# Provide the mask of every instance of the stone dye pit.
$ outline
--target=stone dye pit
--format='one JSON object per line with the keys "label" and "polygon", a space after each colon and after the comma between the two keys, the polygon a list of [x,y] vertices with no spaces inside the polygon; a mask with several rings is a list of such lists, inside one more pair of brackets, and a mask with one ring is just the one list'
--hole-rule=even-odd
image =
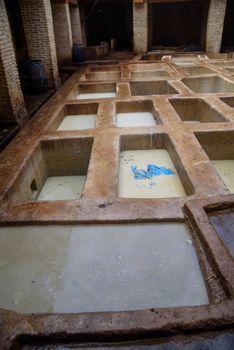
{"label": "stone dye pit", "polygon": [[71,115],[65,117],[57,130],[59,131],[70,130],[74,130],[91,129],[95,127],[96,115]]}
{"label": "stone dye pit", "polygon": [[0,174],[0,304],[0,323],[3,327],[3,340],[20,349],[47,347],[49,336],[52,348],[59,349],[59,345],[73,342],[97,343],[137,341],[144,344],[140,339],[157,338],[158,342],[176,339],[186,345],[187,340],[199,342],[201,335],[213,338],[233,333],[234,315],[233,216],[234,200],[234,78],[227,68],[234,66],[234,59],[191,54],[187,57],[179,54],[158,61],[153,57],[135,57],[132,61],[107,65],[86,66],[76,71],[56,94],[49,100],[1,155]]}
{"label": "stone dye pit", "polygon": [[[119,197],[142,198],[155,198],[178,197],[187,196],[177,172],[167,151],[162,149],[157,150],[134,150],[122,151],[120,154],[119,177]],[[159,168],[165,168],[165,171],[160,172],[154,176],[150,175],[149,171],[143,170],[149,168],[149,164]],[[140,172],[141,176],[137,176],[136,171]]]}
{"label": "stone dye pit", "polygon": [[117,93],[116,92],[116,88],[115,84],[104,84],[96,85],[92,84],[88,85],[80,84],[78,87],[78,93],[76,97],[79,100],[98,99],[111,98],[116,97]]}
{"label": "stone dye pit", "polygon": [[0,294],[0,307],[26,313],[37,312],[75,312],[122,311],[161,307],[201,305],[209,303],[205,285],[190,234],[185,225],[178,223],[169,224],[119,225],[79,226],[53,226],[10,228],[0,228],[1,256],[0,264],[1,268],[0,278],[3,282]]}
{"label": "stone dye pit", "polygon": [[48,177],[36,199],[39,201],[44,200],[65,200],[80,199],[86,180],[86,176],[56,176],[54,177]]}
{"label": "stone dye pit", "polygon": [[138,127],[143,126],[148,127],[153,126],[160,122],[157,111],[152,101],[142,100],[144,101],[124,102],[116,103],[116,127]]}

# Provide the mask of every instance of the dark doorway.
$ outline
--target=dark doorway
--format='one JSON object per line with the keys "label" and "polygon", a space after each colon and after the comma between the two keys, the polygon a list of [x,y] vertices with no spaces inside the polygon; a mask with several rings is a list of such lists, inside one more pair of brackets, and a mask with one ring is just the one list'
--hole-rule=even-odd
{"label": "dark doorway", "polygon": [[233,51],[234,49],[234,1],[232,0],[228,0],[227,3],[226,13],[225,17],[223,33],[221,49],[222,52]]}
{"label": "dark doorway", "polygon": [[6,0],[5,3],[7,11],[9,21],[11,29],[12,37],[15,49],[17,63],[20,67],[24,60],[28,59],[28,54],[24,30],[21,17],[19,4],[19,0]]}
{"label": "dark doorway", "polygon": [[151,10],[151,20],[149,24],[149,28],[151,41],[151,47],[185,47],[191,45],[195,46],[198,48],[204,48],[205,40],[206,21],[208,12],[208,1],[191,1],[171,2],[154,4],[150,5]]}
{"label": "dark doorway", "polygon": [[87,45],[90,46],[95,45],[99,45],[101,41],[107,42],[110,46],[111,39],[115,39],[116,45],[116,49],[119,50],[132,49],[132,0],[98,0],[100,1],[94,0],[90,1],[84,0],[80,2],[80,3],[84,10],[85,14],[86,23],[86,27]]}

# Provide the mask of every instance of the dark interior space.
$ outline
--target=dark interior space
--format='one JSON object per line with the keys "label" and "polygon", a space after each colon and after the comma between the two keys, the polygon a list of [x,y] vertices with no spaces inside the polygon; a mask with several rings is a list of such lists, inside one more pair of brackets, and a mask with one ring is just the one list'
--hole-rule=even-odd
{"label": "dark interior space", "polygon": [[[28,55],[24,31],[21,18],[19,4],[18,0],[6,0],[5,3],[6,7],[12,35],[14,48],[15,48],[15,52],[17,64],[20,70],[22,66],[23,61],[28,59]],[[19,131],[19,125],[14,120],[6,120],[3,118],[1,118],[0,125],[0,151],[2,151],[9,143]]]}
{"label": "dark interior space", "polygon": [[234,1],[232,0],[228,0],[227,3],[226,13],[225,18],[223,33],[221,49],[222,52],[227,51],[233,51],[234,47]]}
{"label": "dark interior space", "polygon": [[83,1],[80,2],[83,7],[85,14],[86,27],[87,45],[89,46],[98,45],[101,41],[107,42],[110,46],[111,39],[115,39],[115,49],[119,50],[132,49],[132,1],[128,0],[114,0],[87,1]]}
{"label": "dark interior space", "polygon": [[183,1],[179,2],[173,2],[153,4],[149,7],[152,12],[149,31],[151,34],[151,47],[179,47],[184,48],[190,45],[196,46],[198,49],[204,47],[205,39],[205,27],[208,11],[208,1]]}
{"label": "dark interior space", "polygon": [[21,17],[19,4],[19,0],[8,0],[6,1],[5,2],[6,6],[12,34],[12,36],[16,52],[16,56],[17,64],[20,65],[23,61],[28,59],[27,45],[26,44],[25,35]]}
{"label": "dark interior space", "polygon": [[48,98],[50,97],[54,90],[50,89],[44,92],[40,93],[36,93],[32,91],[30,87],[28,87],[27,79],[25,76],[25,65],[29,58],[27,47],[22,19],[20,9],[19,0],[6,0],[5,2],[11,30],[13,42],[15,48],[16,60],[19,72],[19,76],[26,106],[29,114],[29,116],[33,115]]}

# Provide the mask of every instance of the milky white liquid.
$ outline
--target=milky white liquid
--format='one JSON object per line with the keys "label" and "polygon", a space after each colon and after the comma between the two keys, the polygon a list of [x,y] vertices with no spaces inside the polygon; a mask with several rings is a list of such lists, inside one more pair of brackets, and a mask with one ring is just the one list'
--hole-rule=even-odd
{"label": "milky white liquid", "polygon": [[213,163],[215,167],[223,181],[231,192],[234,192],[234,160],[214,160]]}
{"label": "milky white liquid", "polygon": [[115,97],[118,95],[114,92],[109,92],[111,93],[89,93],[79,94],[77,95],[77,99],[81,100],[82,99],[94,99],[111,98]]}
{"label": "milky white liquid", "polygon": [[96,115],[70,115],[65,117],[59,126],[57,130],[59,131],[70,130],[79,130],[86,129],[95,128],[96,119]]}
{"label": "milky white liquid", "polygon": [[48,177],[37,199],[38,201],[47,200],[68,200],[79,199],[81,196],[86,179],[86,176],[59,176],[55,177]]}
{"label": "milky white liquid", "polygon": [[147,126],[155,126],[156,122],[152,113],[148,112],[134,112],[132,113],[120,113],[116,114],[116,123],[117,127],[128,127]]}
{"label": "milky white liquid", "polygon": [[[181,197],[186,196],[185,191],[172,161],[167,151],[162,149],[156,150],[134,150],[124,151],[120,153],[119,174],[119,197],[132,198],[154,198]],[[146,170],[148,164],[153,164],[157,166],[163,166],[168,168],[175,172],[175,175],[162,175],[151,178],[153,179],[139,180],[135,179],[131,169],[131,165],[136,165],[140,169]]]}
{"label": "milky white liquid", "polygon": [[26,313],[37,312],[61,312],[69,313],[108,311],[124,311],[150,308],[203,305],[209,303],[206,288],[190,233],[185,225],[181,223],[160,223],[156,224],[102,225],[73,226],[69,225],[61,226],[38,226],[0,227],[0,307]]}

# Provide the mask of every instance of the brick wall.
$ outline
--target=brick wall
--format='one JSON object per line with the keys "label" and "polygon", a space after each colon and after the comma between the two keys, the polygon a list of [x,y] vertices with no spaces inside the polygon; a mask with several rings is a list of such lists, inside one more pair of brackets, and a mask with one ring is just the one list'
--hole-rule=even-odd
{"label": "brick wall", "polygon": [[56,46],[58,61],[60,64],[65,62],[71,60],[72,56],[72,45],[73,45],[71,25],[69,6],[66,2],[52,2],[52,8],[54,27],[55,38]]}
{"label": "brick wall", "polygon": [[0,0],[0,120],[12,120],[16,121],[21,126],[27,118],[27,113],[21,88],[18,71],[12,39],[10,27],[5,6],[4,0]]}
{"label": "brick wall", "polygon": [[38,0],[34,1],[28,0],[20,0],[20,5],[26,40],[27,44],[28,52],[30,59],[38,59],[42,60],[45,66],[46,73],[49,84],[49,86],[58,88],[60,84],[60,80],[58,71],[58,67],[55,44],[54,34],[52,13],[50,0]]}
{"label": "brick wall", "polygon": [[81,21],[79,7],[77,6],[70,6],[70,17],[71,23],[72,35],[73,43],[76,43],[83,44],[82,35],[81,25]]}
{"label": "brick wall", "polygon": [[206,51],[209,53],[219,53],[221,45],[224,22],[226,9],[227,0],[211,0],[210,3],[208,15],[207,25],[206,36]]}
{"label": "brick wall", "polygon": [[134,36],[133,40],[134,44],[134,49],[135,53],[142,53],[147,52],[148,48],[148,4],[149,3],[146,2],[142,3],[133,3],[133,30]]}

